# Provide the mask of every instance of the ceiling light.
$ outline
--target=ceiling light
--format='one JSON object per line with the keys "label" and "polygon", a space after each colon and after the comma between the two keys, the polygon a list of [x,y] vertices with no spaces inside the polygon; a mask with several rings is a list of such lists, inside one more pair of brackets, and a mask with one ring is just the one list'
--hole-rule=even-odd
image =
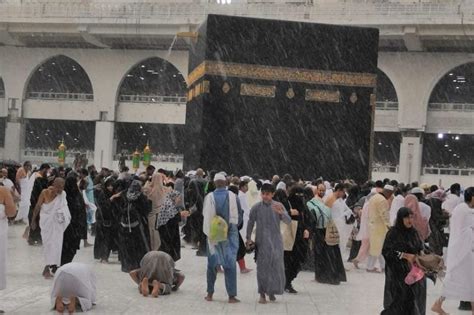
{"label": "ceiling light", "polygon": [[141,68],[145,68],[145,65],[141,65]]}
{"label": "ceiling light", "polygon": [[449,73],[449,76],[453,76],[454,74],[453,73]]}
{"label": "ceiling light", "polygon": [[459,140],[461,138],[459,136],[455,136],[455,140]]}
{"label": "ceiling light", "polygon": [[444,134],[440,133],[438,133],[438,137],[437,135],[438,139],[443,139],[444,138]]}
{"label": "ceiling light", "polygon": [[444,145],[445,147],[449,147],[449,145],[447,144]]}

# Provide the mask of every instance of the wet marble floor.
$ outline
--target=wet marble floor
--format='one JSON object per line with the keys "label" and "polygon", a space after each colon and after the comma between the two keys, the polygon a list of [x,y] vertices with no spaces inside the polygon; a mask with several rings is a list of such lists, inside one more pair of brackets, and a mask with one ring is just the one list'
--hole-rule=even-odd
{"label": "wet marble floor", "polygon": [[[179,291],[168,296],[162,296],[157,299],[141,297],[138,293],[136,287],[127,274],[121,272],[116,257],[111,257],[111,264],[105,265],[93,260],[93,248],[81,248],[74,260],[88,264],[95,270],[97,277],[98,303],[91,312],[97,314],[229,314],[336,314],[368,315],[380,313],[383,299],[384,274],[370,274],[363,270],[351,270],[347,272],[348,282],[337,286],[319,284],[313,281],[314,274],[302,271],[294,282],[294,288],[300,292],[295,295],[286,294],[282,296],[277,296],[277,302],[261,305],[257,303],[256,274],[252,256],[246,257],[248,267],[254,269],[250,274],[238,274],[238,296],[242,302],[238,304],[228,304],[224,286],[224,278],[222,274],[218,275],[214,302],[208,302],[203,299],[206,292],[206,258],[196,257],[195,252],[188,246],[182,250],[182,258],[176,265],[186,274],[186,280]],[[8,236],[7,290],[0,291],[0,308],[8,313],[27,314],[43,314],[52,313],[49,295],[52,281],[43,279],[41,275],[43,267],[42,247],[28,246],[22,235],[25,226],[10,226]],[[429,280],[427,305],[431,305],[441,290],[441,281],[435,287]],[[468,315],[471,313],[458,311],[456,301],[447,301],[445,308],[451,314]]]}

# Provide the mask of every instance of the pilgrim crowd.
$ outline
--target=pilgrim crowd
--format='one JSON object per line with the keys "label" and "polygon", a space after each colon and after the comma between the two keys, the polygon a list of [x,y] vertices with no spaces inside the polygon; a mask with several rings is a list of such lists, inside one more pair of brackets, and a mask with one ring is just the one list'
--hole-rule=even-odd
{"label": "pilgrim crowd", "polygon": [[181,249],[186,243],[196,250],[196,256],[207,257],[207,301],[213,301],[214,286],[218,272],[223,274],[229,303],[238,303],[237,272],[248,273],[253,271],[246,266],[246,259],[255,259],[259,303],[276,300],[277,295],[298,293],[292,282],[302,270],[313,272],[316,282],[335,286],[347,281],[346,274],[352,264],[354,269],[365,268],[368,273],[385,273],[385,287],[382,314],[426,314],[426,282],[444,277],[442,294],[430,308],[438,314],[446,314],[442,306],[446,298],[460,301],[460,309],[471,310],[474,299],[474,187],[461,187],[458,183],[447,187],[415,183],[405,184],[392,180],[358,183],[351,180],[329,182],[319,178],[309,181],[289,175],[264,179],[259,176],[236,176],[216,171],[205,172],[201,169],[185,173],[181,171],[172,172],[148,166],[145,171],[133,173],[125,165],[117,172],[103,168],[98,172],[93,165],[85,169],[51,168],[47,163],[34,170],[30,162],[26,162],[15,170],[4,169],[0,174],[0,239],[0,290],[6,287],[6,256],[8,224],[25,225],[24,238],[30,246],[43,246],[44,258],[43,278],[53,278],[52,303],[59,312],[91,309],[96,301],[95,274],[87,265],[72,261],[81,246],[93,246],[94,259],[106,264],[115,256],[120,261],[121,271],[128,273],[137,286],[141,295],[154,297],[170,294],[183,284],[185,276],[175,265],[181,258]]}

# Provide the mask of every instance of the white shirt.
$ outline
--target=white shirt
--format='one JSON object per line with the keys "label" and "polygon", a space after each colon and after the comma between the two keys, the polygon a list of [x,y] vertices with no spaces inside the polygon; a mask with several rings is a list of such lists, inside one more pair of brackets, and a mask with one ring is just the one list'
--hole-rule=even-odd
{"label": "white shirt", "polygon": [[431,216],[431,207],[426,204],[423,202],[419,202],[419,204],[421,215],[422,217],[427,219],[428,223]]}
{"label": "white shirt", "polygon": [[4,178],[2,182],[4,187],[5,187],[9,190],[13,190],[12,189],[14,185],[12,181],[8,178]]}
{"label": "white shirt", "polygon": [[446,210],[449,214],[452,214],[452,212],[457,206],[463,202],[461,198],[458,196],[454,194],[449,194],[446,199],[442,204],[442,209]]}
{"label": "white shirt", "polygon": [[397,215],[399,209],[404,206],[404,202],[405,198],[404,199],[403,195],[399,195],[395,196],[392,202],[390,210],[390,224],[393,226],[395,222]]}

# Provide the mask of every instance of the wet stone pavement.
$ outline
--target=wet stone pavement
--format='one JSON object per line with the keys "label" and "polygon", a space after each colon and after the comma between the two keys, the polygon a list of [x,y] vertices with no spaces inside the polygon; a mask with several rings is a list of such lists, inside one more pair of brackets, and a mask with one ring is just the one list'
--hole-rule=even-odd
{"label": "wet stone pavement", "polygon": [[[319,284],[313,281],[314,275],[309,272],[301,272],[294,282],[294,288],[300,292],[295,295],[286,294],[277,297],[277,302],[264,305],[258,304],[255,266],[252,255],[246,255],[247,266],[254,270],[247,274],[238,274],[238,297],[242,302],[238,304],[228,304],[225,291],[223,274],[218,275],[214,303],[203,300],[206,293],[206,258],[195,256],[195,251],[188,245],[182,249],[182,258],[177,264],[177,268],[184,272],[186,279],[179,291],[156,299],[150,297],[146,298],[139,295],[136,287],[128,275],[121,272],[116,256],[112,256],[109,264],[101,264],[93,259],[93,247],[81,249],[73,260],[91,265],[97,275],[97,304],[90,313],[97,314],[242,314],[347,314],[357,315],[379,314],[382,308],[384,280],[384,274],[369,274],[364,270],[354,270],[350,264],[345,266],[352,270],[347,272],[348,282],[337,286]],[[49,298],[52,281],[43,279],[41,275],[43,264],[42,247],[30,247],[21,237],[25,226],[11,226],[8,232],[7,290],[0,291],[0,308],[8,313],[27,314],[51,314],[52,305]],[[428,280],[428,307],[439,296],[442,284],[438,281],[436,287]],[[447,301],[444,308],[451,314],[470,314],[457,310],[457,301]]]}

